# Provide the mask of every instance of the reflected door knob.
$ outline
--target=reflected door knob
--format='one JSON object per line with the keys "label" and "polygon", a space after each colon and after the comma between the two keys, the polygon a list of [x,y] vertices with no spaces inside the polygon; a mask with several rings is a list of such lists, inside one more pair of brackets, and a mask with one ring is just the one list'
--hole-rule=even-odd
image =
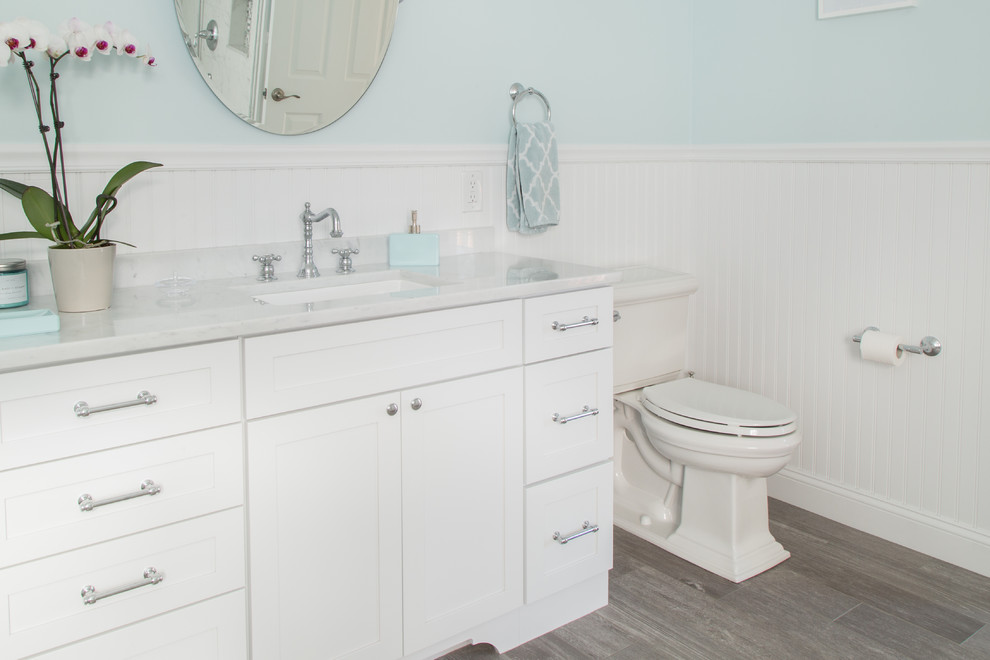
{"label": "reflected door knob", "polygon": [[301,98],[300,96],[295,94],[291,95],[287,95],[281,88],[276,88],[272,91],[271,96],[272,100],[276,102],[280,102],[286,99],[293,98]]}

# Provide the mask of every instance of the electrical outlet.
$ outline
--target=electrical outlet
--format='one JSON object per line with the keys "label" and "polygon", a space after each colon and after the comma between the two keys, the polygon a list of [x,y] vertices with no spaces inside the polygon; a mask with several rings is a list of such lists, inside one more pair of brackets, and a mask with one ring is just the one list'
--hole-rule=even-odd
{"label": "electrical outlet", "polygon": [[483,203],[482,176],[480,171],[465,171],[462,176],[462,212],[479,212],[483,210]]}

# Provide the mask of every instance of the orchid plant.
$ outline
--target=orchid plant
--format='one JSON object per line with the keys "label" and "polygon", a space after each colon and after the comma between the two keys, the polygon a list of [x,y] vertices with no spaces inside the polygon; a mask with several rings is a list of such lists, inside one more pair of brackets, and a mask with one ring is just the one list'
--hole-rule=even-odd
{"label": "orchid plant", "polygon": [[[38,21],[26,19],[0,23],[0,68],[20,61],[25,71],[50,171],[52,195],[39,188],[0,178],[0,188],[20,199],[24,213],[34,230],[0,233],[0,239],[41,238],[53,241],[59,248],[81,248],[101,246],[116,242],[102,238],[101,233],[106,216],[117,206],[116,196],[123,185],[138,174],[161,164],[139,161],[125,166],[112,176],[101,194],[97,195],[94,208],[86,222],[79,226],[74,222],[69,210],[62,140],[62,130],[65,125],[59,113],[56,66],[65,59],[90,61],[94,54],[115,54],[130,57],[154,67],[155,59],[147,50],[141,53],[138,42],[130,32],[119,28],[110,22],[95,27],[74,18],[65,22],[53,33]],[[34,71],[36,61],[48,62],[50,68],[48,102],[50,121],[46,122],[42,90]]]}

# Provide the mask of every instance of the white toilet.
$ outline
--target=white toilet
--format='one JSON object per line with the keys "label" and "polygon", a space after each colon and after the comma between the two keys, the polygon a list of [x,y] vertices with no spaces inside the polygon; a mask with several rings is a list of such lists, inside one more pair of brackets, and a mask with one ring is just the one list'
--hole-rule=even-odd
{"label": "white toilet", "polygon": [[768,527],[766,478],[786,466],[800,441],[795,414],[782,405],[760,395],[687,377],[683,373],[687,331],[688,298],[697,288],[697,281],[689,275],[645,268],[623,270],[623,281],[615,286],[614,363],[615,497],[614,524],[696,565],[738,583],[779,564],[791,555],[771,535]]}

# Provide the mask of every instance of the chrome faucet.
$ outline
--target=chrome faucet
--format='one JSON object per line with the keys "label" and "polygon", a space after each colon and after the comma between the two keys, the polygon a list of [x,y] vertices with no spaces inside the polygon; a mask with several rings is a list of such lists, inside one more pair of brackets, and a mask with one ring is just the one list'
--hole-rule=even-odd
{"label": "chrome faucet", "polygon": [[329,207],[316,214],[312,213],[310,203],[306,201],[303,213],[299,216],[304,225],[304,246],[303,263],[296,277],[301,278],[314,278],[320,275],[313,258],[313,223],[321,221],[329,216],[331,220],[331,226],[330,237],[338,238],[343,236],[339,215],[335,209]]}

